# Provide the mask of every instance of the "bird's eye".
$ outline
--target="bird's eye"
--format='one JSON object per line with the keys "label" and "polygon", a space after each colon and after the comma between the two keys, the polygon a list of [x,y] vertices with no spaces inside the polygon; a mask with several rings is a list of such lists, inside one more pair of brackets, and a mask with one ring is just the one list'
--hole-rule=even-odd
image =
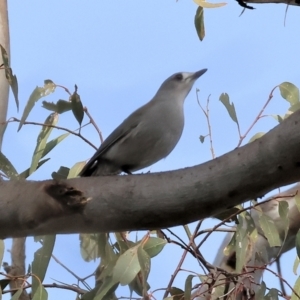
{"label": "bird's eye", "polygon": [[183,79],[183,75],[181,73],[177,73],[179,74],[176,74],[174,78],[179,81],[181,81]]}

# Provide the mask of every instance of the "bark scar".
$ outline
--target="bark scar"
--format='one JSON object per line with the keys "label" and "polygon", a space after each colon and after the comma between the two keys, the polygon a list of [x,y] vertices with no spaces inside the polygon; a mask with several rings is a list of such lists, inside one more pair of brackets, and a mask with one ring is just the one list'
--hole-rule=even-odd
{"label": "bark scar", "polygon": [[87,203],[92,199],[88,198],[83,195],[83,192],[65,183],[57,182],[45,185],[44,189],[47,194],[64,206],[66,206],[71,209],[74,210],[80,210],[84,208]]}

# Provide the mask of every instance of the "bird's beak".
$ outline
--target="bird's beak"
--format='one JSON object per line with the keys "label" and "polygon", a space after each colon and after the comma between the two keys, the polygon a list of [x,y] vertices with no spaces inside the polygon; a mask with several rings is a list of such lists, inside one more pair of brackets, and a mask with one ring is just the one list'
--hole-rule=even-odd
{"label": "bird's beak", "polygon": [[207,70],[208,69],[202,69],[202,70],[195,72],[191,77],[192,80],[196,80],[197,79],[204,74]]}

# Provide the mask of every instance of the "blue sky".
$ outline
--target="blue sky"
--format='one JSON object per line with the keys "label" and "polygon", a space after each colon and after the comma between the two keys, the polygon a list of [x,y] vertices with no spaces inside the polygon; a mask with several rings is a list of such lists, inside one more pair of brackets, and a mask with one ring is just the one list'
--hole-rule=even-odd
{"label": "blue sky", "polygon": [[[170,156],[147,169],[153,172],[182,168],[195,165],[211,159],[208,142],[199,143],[199,136],[207,134],[206,121],[197,103],[195,89],[200,88],[200,99],[203,104],[209,95],[211,100],[210,108],[214,147],[217,156],[232,150],[239,143],[235,125],[218,99],[221,93],[227,92],[235,105],[240,122],[242,133],[246,131],[267,99],[272,87],[287,80],[300,87],[299,37],[300,33],[299,14],[296,7],[289,7],[286,25],[284,26],[285,5],[255,5],[256,10],[248,10],[239,18],[242,9],[235,1],[231,1],[224,8],[205,10],[206,37],[203,42],[199,41],[194,28],[194,17],[197,6],[191,1],[84,1],[23,1],[9,0],[12,69],[18,78],[20,105],[22,111],[31,92],[37,85],[42,86],[44,79],[50,79],[73,90],[74,84],[78,85],[78,92],[100,128],[105,138],[131,112],[151,99],[162,82],[173,73],[180,71],[192,72],[206,67],[209,71],[198,80],[185,103],[185,127],[181,140]],[[20,172],[27,168],[30,164],[39,128],[27,125],[17,134],[17,124],[10,124],[7,130],[2,150]],[[62,165],[70,167],[77,162],[88,159],[95,151],[75,136],[67,139],[50,154],[51,160],[29,178],[33,180],[50,179],[50,174]],[[54,253],[78,274],[83,277],[92,272],[96,264],[81,262],[78,236],[59,236]],[[149,279],[152,290],[166,285],[183,252],[172,245],[167,245],[162,255],[154,259],[152,265],[153,273]],[[71,283],[76,281],[52,261],[46,282],[53,282],[52,278]],[[276,90],[275,96],[266,112],[270,114],[283,114],[289,106]],[[284,257],[284,274],[291,284],[297,279],[292,273],[292,266],[295,256],[295,249]],[[27,120],[43,122],[49,114],[38,102]],[[246,140],[259,131],[268,131],[277,124],[272,118],[266,118],[257,124]],[[202,250],[211,262],[217,250],[220,238],[216,235]],[[60,117],[59,125],[73,129],[77,128],[77,123],[69,112]],[[82,131],[94,144],[99,145],[99,137],[91,126]],[[20,117],[11,96],[8,117]],[[60,89],[46,100],[67,99],[67,95]],[[57,293],[67,299],[75,299],[71,292],[49,290],[50,295]],[[32,260],[32,250],[39,247],[29,239],[27,264]],[[185,268],[200,272],[192,259],[188,259]],[[182,288],[186,274],[182,274],[174,284]],[[268,279],[271,286],[278,284],[272,279]],[[126,288],[119,295],[128,296]],[[52,137],[58,136],[63,132],[53,132]],[[206,222],[207,226],[211,226],[212,222]],[[7,253],[6,260],[10,261]]]}

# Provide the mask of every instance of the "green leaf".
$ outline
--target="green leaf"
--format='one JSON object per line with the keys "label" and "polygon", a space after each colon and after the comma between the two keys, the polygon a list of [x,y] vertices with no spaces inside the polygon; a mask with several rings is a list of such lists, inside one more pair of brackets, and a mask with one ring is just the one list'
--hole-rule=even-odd
{"label": "green leaf", "polygon": [[44,123],[45,125],[43,126],[37,139],[37,143],[33,156],[30,168],[30,172],[28,173],[32,174],[35,170],[36,171],[38,164],[43,155],[45,151],[47,152],[46,145],[48,138],[54,128],[46,125],[56,125],[58,121],[58,117],[59,115],[55,113],[51,113],[47,118]]}
{"label": "green leaf", "polygon": [[[51,257],[53,250],[55,242],[56,236],[54,235],[48,235],[43,237],[43,244],[41,248],[37,250],[34,254],[34,259],[32,265],[32,272],[35,276],[32,277],[32,293],[33,295],[37,291],[40,284],[39,281],[43,282]],[[38,280],[34,277],[36,276],[40,279]]]}
{"label": "green leaf", "polygon": [[47,300],[48,298],[48,294],[44,287],[40,284],[39,284],[36,291],[33,295],[33,296],[32,300]]}
{"label": "green leaf", "polygon": [[279,214],[280,218],[280,226],[284,231],[285,232],[284,239],[285,240],[287,236],[289,228],[289,215],[288,217],[289,211],[289,205],[287,201],[280,201],[278,207]]}
{"label": "green leaf", "polygon": [[103,300],[104,298],[104,296],[108,295],[114,292],[118,286],[118,281],[115,281],[115,280],[112,275],[112,277],[106,277],[103,283],[98,291],[96,295],[97,296],[92,299],[95,300]]}
{"label": "green leaf", "polygon": [[199,138],[201,143],[205,143],[204,142],[206,136],[200,135],[200,137]]}
{"label": "green leaf", "polygon": [[194,24],[196,29],[197,34],[201,42],[204,39],[205,35],[204,15],[204,12],[203,7],[199,6],[197,9],[194,20]]}
{"label": "green leaf", "polygon": [[264,296],[266,291],[266,285],[264,281],[262,281],[260,285],[260,287],[256,293],[255,295],[255,299],[257,299],[258,300],[263,299]]}
{"label": "green leaf", "polygon": [[263,132],[259,132],[257,133],[253,136],[251,137],[248,143],[250,143],[262,137],[265,133]]}
{"label": "green leaf", "polygon": [[18,84],[17,77],[14,75],[13,74],[12,70],[10,67],[9,63],[9,59],[6,50],[2,47],[4,46],[0,45],[1,49],[2,58],[4,67],[5,67],[5,75],[12,90],[15,100],[17,108],[17,111],[19,111],[19,107],[18,90]]}
{"label": "green leaf", "polygon": [[87,262],[94,260],[99,257],[98,251],[98,247],[97,234],[80,234],[80,252],[83,259]]}
{"label": "green leaf", "polygon": [[229,114],[229,115],[234,122],[238,124],[238,121],[234,105],[233,103],[230,103],[229,96],[227,93],[222,93],[220,96],[219,100],[221,101],[227,110]]}
{"label": "green leaf", "polygon": [[154,237],[150,237],[145,244],[143,248],[151,258],[157,256],[162,250],[167,243],[166,240],[159,238]]}
{"label": "green leaf", "polygon": [[[0,282],[0,286],[2,292],[7,286],[8,286],[11,281],[10,279],[1,279]],[[1,300],[1,296],[0,298]]]}
{"label": "green leaf", "polygon": [[292,106],[298,103],[299,101],[299,89],[293,84],[289,82],[284,82],[279,85],[280,92],[282,97],[290,103],[291,105]]}
{"label": "green leaf", "polygon": [[48,154],[50,152],[62,141],[67,137],[71,134],[70,133],[67,133],[63,134],[59,136],[48,142],[47,143],[45,147],[44,146],[44,150],[41,158],[42,158]]}
{"label": "green leaf", "polygon": [[42,98],[45,97],[51,93],[53,93],[55,90],[56,86],[52,81],[46,80],[44,86],[45,87],[36,87],[30,96],[25,108],[19,124],[18,131],[20,130],[27,118],[30,112],[34,106],[37,101]]}
{"label": "green leaf", "polygon": [[236,237],[235,249],[236,253],[236,265],[235,269],[237,273],[241,272],[241,271],[247,262],[247,254],[249,242],[249,240],[247,232],[247,226],[242,225],[246,222],[241,214],[237,217],[239,222],[237,226]]}
{"label": "green leaf", "polygon": [[75,91],[71,97],[72,111],[75,117],[79,124],[80,126],[81,124],[84,116],[84,112],[82,103],[80,99],[80,97],[77,93],[77,87],[75,84]]}
{"label": "green leaf", "polygon": [[121,285],[126,285],[130,283],[135,277],[137,275],[141,268],[138,258],[137,254],[138,248],[141,246],[139,245],[136,246],[129,249],[123,254],[118,258],[116,265],[113,272],[113,276],[114,282],[120,282]]}
{"label": "green leaf", "polygon": [[205,2],[205,0],[194,0],[195,3],[201,7],[206,8],[216,8],[221,7],[226,5],[228,3],[213,3]]}
{"label": "green leaf", "polygon": [[21,288],[19,288],[16,293],[12,296],[11,300],[18,300],[21,295],[23,291],[23,289]]}
{"label": "green leaf", "polygon": [[[300,292],[300,277],[298,277],[293,288],[294,291],[293,292],[291,298],[291,300],[299,300]],[[296,294],[294,292],[295,290]]]}
{"label": "green leaf", "polygon": [[18,173],[12,164],[5,155],[1,152],[0,153],[0,170],[7,176],[11,179],[13,178],[17,178],[18,174]]}
{"label": "green leaf", "polygon": [[196,276],[192,275],[188,275],[185,282],[185,289],[184,296],[184,300],[190,300],[191,298],[192,283],[192,279]]}
{"label": "green leaf", "polygon": [[183,300],[184,298],[184,291],[176,287],[171,287],[170,292],[171,295],[173,300]]}
{"label": "green leaf", "polygon": [[262,229],[264,234],[268,240],[269,243],[271,247],[280,246],[281,246],[281,239],[280,239],[278,231],[274,222],[269,216],[265,215],[261,215],[259,218],[259,223]]}
{"label": "green leaf", "polygon": [[61,99],[57,101],[57,103],[50,102],[44,101],[42,103],[42,107],[48,110],[56,112],[59,114],[61,114],[68,111],[72,110],[72,104],[70,101],[62,100]]}
{"label": "green leaf", "polygon": [[70,169],[66,167],[62,166],[61,166],[57,172],[54,172],[51,174],[52,178],[56,180],[67,179],[69,172]]}
{"label": "green leaf", "polygon": [[[29,177],[30,175],[30,168],[29,168],[25,170],[18,175],[18,178],[21,179],[25,179]],[[38,169],[45,163],[51,159],[49,158],[39,161],[37,168]]]}
{"label": "green leaf", "polygon": [[278,297],[278,290],[273,288],[272,287],[263,299],[270,300],[276,300],[280,299]]}
{"label": "green leaf", "polygon": [[147,290],[150,288],[148,284],[147,283],[148,276],[150,272],[151,265],[151,261],[150,257],[146,251],[141,247],[138,247],[137,253],[138,257],[138,260],[141,268],[140,275],[142,276],[137,276],[136,279],[141,283],[143,294],[141,295],[147,295]]}
{"label": "green leaf", "polygon": [[69,179],[70,178],[75,178],[83,168],[86,164],[86,161],[81,161],[83,162],[78,162],[73,165],[70,170],[67,178]]}
{"label": "green leaf", "polygon": [[[300,260],[299,260],[298,256],[296,256],[293,266],[293,272],[296,276],[297,275],[297,271],[299,264]],[[297,244],[297,241],[296,242]]]}

